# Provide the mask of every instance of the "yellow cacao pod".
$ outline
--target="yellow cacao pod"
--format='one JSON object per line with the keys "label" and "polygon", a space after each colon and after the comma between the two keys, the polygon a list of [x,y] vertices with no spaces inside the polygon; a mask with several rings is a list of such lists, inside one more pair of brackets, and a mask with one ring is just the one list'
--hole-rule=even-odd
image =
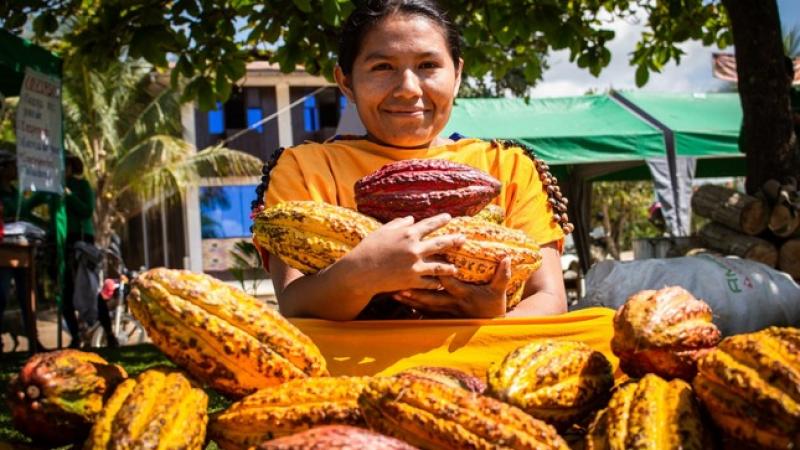
{"label": "yellow cacao pod", "polygon": [[603,354],[580,342],[546,340],[525,345],[511,352],[500,362],[491,366],[488,373],[489,395],[518,407],[534,417],[545,421],[560,429],[564,429],[586,417],[594,411],[605,406],[610,396],[610,391],[614,383],[612,366]]}
{"label": "yellow cacao pod", "polygon": [[568,449],[567,445],[551,426],[528,415],[515,407],[491,398],[457,387],[422,378],[410,377],[373,378],[359,398],[359,404],[369,426],[378,432],[401,439],[422,449],[538,449]]}
{"label": "yellow cacao pod", "polygon": [[306,274],[312,274],[332,264],[351,250],[363,239],[381,225],[378,221],[353,210],[321,202],[307,201],[289,201],[263,210],[254,217],[254,240],[258,245],[271,254],[277,256],[286,264]]}
{"label": "yellow cacao pod", "polygon": [[642,291],[632,295],[616,313],[614,319],[614,335],[611,342],[612,351],[620,358],[620,366],[625,373],[633,377],[640,377],[648,373],[653,373],[668,379],[679,377],[690,382],[696,372],[696,359],[719,343],[721,336],[720,331],[712,322],[712,312],[709,306],[681,287],[673,286],[654,291],[650,290]]}
{"label": "yellow cacao pod", "polygon": [[243,450],[257,445],[267,440],[296,433],[321,425],[365,425],[356,400],[370,378],[364,377],[321,377],[291,381],[276,387],[263,389],[238,401],[225,410],[213,416],[209,428],[209,436],[224,450]]}
{"label": "yellow cacao pod", "polygon": [[505,211],[498,205],[493,204],[489,204],[477,213],[474,217],[488,221],[497,224],[502,225],[505,220]]}
{"label": "yellow cacao pod", "polygon": [[699,450],[712,448],[710,438],[704,427],[690,385],[679,378],[668,382],[654,374],[649,374],[638,381],[625,384],[615,391],[606,409],[600,411],[589,428],[586,438],[586,450]]}
{"label": "yellow cacao pod", "polygon": [[723,340],[718,347],[700,358],[698,362],[698,372],[693,382],[697,395],[706,407],[712,419],[724,433],[759,448],[770,449],[800,448],[800,329],[771,327],[759,332],[732,336]]}
{"label": "yellow cacao pod", "polygon": [[190,272],[157,268],[144,273],[134,281],[129,303],[132,313],[142,324],[155,345],[175,363],[186,370],[196,378],[228,396],[241,397],[262,388],[277,385],[291,379],[327,375],[325,360],[312,341],[277,312],[260,301],[209,276]]}
{"label": "yellow cacao pod", "polygon": [[445,251],[443,255],[446,260],[458,268],[457,279],[468,283],[485,284],[491,280],[499,263],[506,257],[510,257],[512,274],[507,291],[509,298],[507,306],[511,310],[521,299],[521,289],[526,281],[541,265],[541,255],[539,246],[522,231],[510,228],[475,217],[456,217],[444,226],[429,234],[428,238],[449,234],[463,234],[467,241],[459,247]]}
{"label": "yellow cacao pod", "polygon": [[208,399],[204,391],[193,384],[179,370],[156,368],[145,371],[135,379],[126,380],[118,386],[93,428],[83,450],[142,449],[164,450],[169,449],[202,449],[205,441]]}

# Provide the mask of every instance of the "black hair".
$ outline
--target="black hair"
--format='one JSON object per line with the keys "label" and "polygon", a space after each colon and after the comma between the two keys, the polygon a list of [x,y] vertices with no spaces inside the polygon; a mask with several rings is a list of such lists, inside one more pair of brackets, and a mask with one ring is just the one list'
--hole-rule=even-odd
{"label": "black hair", "polygon": [[365,0],[357,3],[356,9],[349,16],[342,27],[339,42],[338,63],[345,75],[350,75],[357,55],[360,50],[362,41],[367,32],[378,23],[389,16],[395,14],[417,15],[427,18],[441,27],[453,61],[456,67],[461,56],[461,38],[459,30],[441,7],[433,0]]}
{"label": "black hair", "polygon": [[84,164],[80,158],[72,154],[68,154],[65,158],[65,166],[68,165],[70,166],[73,175],[79,175],[83,174],[84,170]]}

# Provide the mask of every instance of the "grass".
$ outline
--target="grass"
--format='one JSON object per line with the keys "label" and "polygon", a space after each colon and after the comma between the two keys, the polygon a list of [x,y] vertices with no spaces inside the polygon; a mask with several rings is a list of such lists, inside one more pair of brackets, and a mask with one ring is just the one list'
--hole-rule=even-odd
{"label": "grass", "polygon": [[[153,366],[163,365],[174,366],[155,347],[149,344],[130,346],[113,349],[98,349],[97,353],[110,362],[118,364],[125,368],[129,375],[133,377]],[[15,430],[11,422],[10,412],[4,400],[0,406],[0,449],[4,448],[4,444],[10,444],[12,448],[35,448],[27,437]],[[29,356],[29,353],[10,353],[0,355],[0,393],[4,396],[7,391],[7,386],[12,376],[19,372],[22,366]],[[209,397],[209,413],[225,408],[230,402],[212,390],[207,390]],[[210,443],[206,450],[217,449],[216,444]],[[79,445],[74,448],[81,448]]]}

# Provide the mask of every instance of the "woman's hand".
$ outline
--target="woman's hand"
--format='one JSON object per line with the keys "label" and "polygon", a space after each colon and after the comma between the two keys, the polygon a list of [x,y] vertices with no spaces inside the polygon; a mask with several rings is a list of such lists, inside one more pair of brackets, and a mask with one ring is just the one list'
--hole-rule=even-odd
{"label": "woman's hand", "polygon": [[410,306],[421,310],[449,314],[461,317],[482,318],[490,318],[503,316],[506,312],[506,306],[507,300],[506,293],[511,275],[511,263],[508,257],[500,262],[492,279],[488,284],[478,285],[466,283],[460,281],[451,276],[440,277],[441,289],[436,290],[422,289],[402,290],[393,295],[395,299]]}
{"label": "woman's hand", "polygon": [[439,277],[449,277],[457,273],[457,268],[451,264],[436,258],[432,255],[461,246],[465,241],[465,236],[458,234],[451,234],[423,240],[425,236],[443,226],[450,220],[449,214],[440,214],[415,223],[412,217],[399,218],[387,223],[361,241],[355,248],[335,264],[341,270],[346,267],[348,272],[359,278],[361,285],[371,290],[370,294],[398,291],[405,289],[437,289],[440,285]]}

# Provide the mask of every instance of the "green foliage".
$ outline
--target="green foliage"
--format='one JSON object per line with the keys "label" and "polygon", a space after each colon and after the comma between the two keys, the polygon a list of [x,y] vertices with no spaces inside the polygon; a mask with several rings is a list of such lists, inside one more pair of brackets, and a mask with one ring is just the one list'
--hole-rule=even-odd
{"label": "green foliage", "polygon": [[260,173],[260,161],[250,155],[218,146],[197,151],[192,145],[181,138],[180,97],[177,92],[155,82],[151,65],[138,61],[108,63],[103,70],[95,70],[83,64],[81,59],[67,57],[65,64],[63,87],[63,103],[66,150],[78,156],[86,167],[86,176],[96,191],[95,226],[98,239],[102,244],[117,223],[138,213],[146,202],[170,199],[179,200],[185,186],[196,185],[201,181],[221,182],[224,177],[254,176]]}
{"label": "green foliage", "polygon": [[[87,17],[64,35],[90,67],[105,67],[123,56],[143,59],[160,69],[167,69],[167,54],[175,55],[174,88],[183,77],[188,81],[183,98],[197,98],[202,109],[210,109],[216,100],[226,100],[232,84],[244,75],[246,61],[266,58],[288,72],[301,65],[310,73],[331,76],[335,62],[339,27],[354,7],[351,0],[272,0],[266,3],[247,0],[176,0],[168,2],[154,0],[104,1],[68,0],[17,0],[0,4],[0,23],[6,30],[19,31],[30,22],[37,35],[44,36],[55,32],[58,24],[79,17]],[[442,4],[461,28],[464,36],[465,75],[479,81],[488,75],[494,95],[506,88],[519,95],[540,80],[550,51],[567,49],[571,62],[597,76],[613,57],[606,45],[614,36],[607,19],[614,16],[634,20],[644,16],[646,28],[630,61],[637,69],[636,83],[645,84],[651,71],[659,71],[670,61],[679,62],[682,52],[677,45],[690,39],[725,47],[732,42],[727,16],[717,0],[580,0],[566,1],[544,0],[501,0],[479,1],[441,0]],[[521,80],[502,86],[511,71]]]}
{"label": "green foliage", "polygon": [[[642,237],[652,237],[660,235],[659,231],[648,221],[648,209],[654,198],[652,181],[626,181],[624,182],[597,182],[592,184],[592,199],[591,210],[593,219],[598,221],[591,226],[603,226],[606,231],[606,237],[609,242],[609,252],[615,259],[619,259],[619,252],[632,248],[632,243],[634,239]],[[596,220],[600,213],[604,216],[603,220]]]}
{"label": "green foliage", "polygon": [[783,44],[785,55],[793,59],[800,58],[800,26],[796,26],[788,30],[784,30],[783,35]]}

